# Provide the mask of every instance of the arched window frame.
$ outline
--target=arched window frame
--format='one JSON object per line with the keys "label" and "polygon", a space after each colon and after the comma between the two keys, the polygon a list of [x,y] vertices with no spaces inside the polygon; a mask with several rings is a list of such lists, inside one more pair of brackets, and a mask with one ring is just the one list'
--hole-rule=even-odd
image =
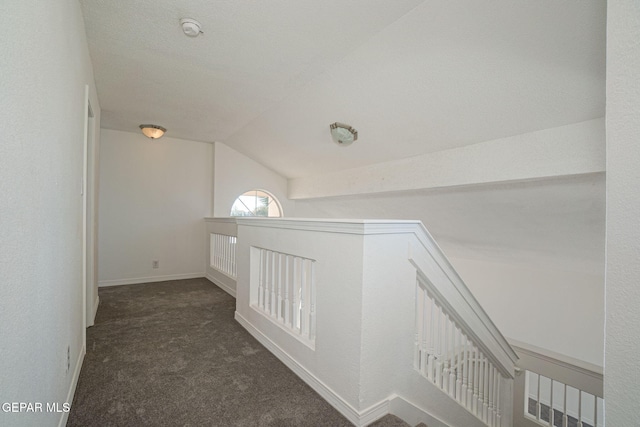
{"label": "arched window frame", "polygon": [[[284,216],[282,206],[277,198],[269,191],[262,189],[251,189],[244,192],[235,199],[230,210],[230,217],[237,217],[248,216],[255,217],[267,217],[276,218]],[[259,197],[267,197],[269,201],[266,206],[267,210],[267,215],[258,214],[258,210],[263,207],[258,205],[257,201]],[[251,208],[251,203],[246,200],[246,198],[254,197],[256,201]],[[273,209],[277,211],[277,215],[274,215]],[[239,214],[241,210],[246,212]],[[242,199],[244,196],[245,200]]]}

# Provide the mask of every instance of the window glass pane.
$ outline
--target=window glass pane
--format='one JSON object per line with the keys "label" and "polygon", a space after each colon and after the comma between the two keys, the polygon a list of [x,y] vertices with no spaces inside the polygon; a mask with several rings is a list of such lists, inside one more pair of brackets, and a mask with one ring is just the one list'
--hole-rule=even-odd
{"label": "window glass pane", "polygon": [[238,197],[232,206],[230,216],[249,216],[272,217],[280,217],[282,214],[279,204],[273,195],[261,190],[251,190]]}

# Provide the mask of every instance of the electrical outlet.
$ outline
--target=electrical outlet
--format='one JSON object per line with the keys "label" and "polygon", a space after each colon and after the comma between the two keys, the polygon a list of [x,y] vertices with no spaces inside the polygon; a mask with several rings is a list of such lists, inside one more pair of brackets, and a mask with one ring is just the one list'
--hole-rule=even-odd
{"label": "electrical outlet", "polygon": [[70,368],[70,346],[68,346],[67,349],[67,358],[66,373],[68,373]]}
{"label": "electrical outlet", "polygon": [[159,268],[159,260],[153,260],[152,263],[152,268],[156,269]]}

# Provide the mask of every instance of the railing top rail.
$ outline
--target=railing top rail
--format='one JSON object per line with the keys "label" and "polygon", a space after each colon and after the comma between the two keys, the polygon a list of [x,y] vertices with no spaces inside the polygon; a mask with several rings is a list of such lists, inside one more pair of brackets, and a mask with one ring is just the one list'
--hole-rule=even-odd
{"label": "railing top rail", "polygon": [[520,360],[518,364],[521,369],[525,369],[552,379],[602,398],[603,396],[603,368],[599,366],[545,349],[540,348],[529,344],[510,339],[509,342],[515,349],[520,356]]}

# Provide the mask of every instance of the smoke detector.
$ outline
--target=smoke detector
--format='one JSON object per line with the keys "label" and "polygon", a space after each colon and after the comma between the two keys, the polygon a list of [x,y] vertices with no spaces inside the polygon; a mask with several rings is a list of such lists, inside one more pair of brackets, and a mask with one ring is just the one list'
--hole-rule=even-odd
{"label": "smoke detector", "polygon": [[204,33],[201,30],[201,24],[194,19],[188,18],[182,18],[180,22],[184,34],[190,37],[197,37],[200,33]]}

